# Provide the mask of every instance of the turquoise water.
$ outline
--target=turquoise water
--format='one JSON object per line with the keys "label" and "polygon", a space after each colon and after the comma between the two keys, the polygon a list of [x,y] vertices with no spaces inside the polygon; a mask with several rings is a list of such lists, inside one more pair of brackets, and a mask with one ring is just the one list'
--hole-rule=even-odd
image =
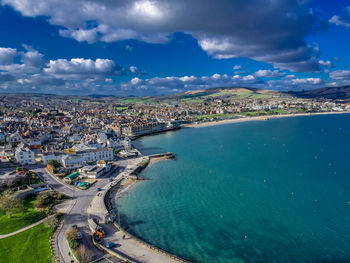
{"label": "turquoise water", "polygon": [[130,227],[129,231],[149,242],[173,253],[196,262],[313,262],[317,263],[350,262],[350,114],[288,118],[232,124],[201,128],[181,130],[143,138],[136,142],[144,153],[156,153],[170,151],[176,154],[176,160],[159,161],[142,172],[142,176],[149,179],[138,184],[134,189],[118,201],[122,215],[123,224]]}

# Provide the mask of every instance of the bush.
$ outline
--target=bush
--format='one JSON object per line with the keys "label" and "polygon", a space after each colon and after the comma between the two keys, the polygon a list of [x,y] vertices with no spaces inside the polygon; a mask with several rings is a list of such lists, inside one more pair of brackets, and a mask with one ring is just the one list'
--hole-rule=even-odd
{"label": "bush", "polygon": [[77,229],[73,228],[69,228],[66,232],[65,234],[68,241],[77,241],[77,231],[78,233]]}
{"label": "bush", "polygon": [[81,244],[78,248],[77,250],[77,254],[78,258],[81,262],[86,263],[91,262],[93,255],[92,251],[88,249],[85,245]]}
{"label": "bush", "polygon": [[58,226],[58,222],[59,222],[56,216],[54,216],[50,218],[44,222],[44,225],[53,229],[54,229]]}
{"label": "bush", "polygon": [[41,195],[39,193],[39,196],[38,194],[34,203],[34,207],[37,209],[40,209],[44,207],[44,201]]}
{"label": "bush", "polygon": [[68,240],[69,247],[75,250],[79,246],[79,242],[76,240]]}

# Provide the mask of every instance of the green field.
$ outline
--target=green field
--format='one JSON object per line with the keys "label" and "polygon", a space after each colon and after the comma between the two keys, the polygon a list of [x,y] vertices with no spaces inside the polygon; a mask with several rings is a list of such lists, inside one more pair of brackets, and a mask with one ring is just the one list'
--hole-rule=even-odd
{"label": "green field", "polygon": [[285,110],[280,110],[276,109],[274,110],[262,110],[256,111],[244,112],[238,113],[238,115],[249,116],[249,117],[256,116],[273,115],[283,114],[287,114],[289,113]]}
{"label": "green field", "polygon": [[0,214],[0,234],[5,234],[10,233],[27,226],[32,224],[40,220],[46,216],[43,212],[39,212],[34,209],[34,204],[35,198],[29,198],[24,201],[24,205],[27,209],[28,210],[24,214],[20,213],[16,213],[10,218],[5,214]]}
{"label": "green field", "polygon": [[27,263],[25,262],[31,263],[35,262],[36,263],[49,263],[53,262],[52,257],[50,245],[49,241],[52,234],[52,229],[48,227],[44,226],[44,224],[40,224],[40,225],[13,236],[4,239],[0,239],[0,263]]}
{"label": "green field", "polygon": [[120,107],[116,107],[114,108],[118,111],[124,111],[128,109],[128,107],[124,106],[125,107],[121,106]]}

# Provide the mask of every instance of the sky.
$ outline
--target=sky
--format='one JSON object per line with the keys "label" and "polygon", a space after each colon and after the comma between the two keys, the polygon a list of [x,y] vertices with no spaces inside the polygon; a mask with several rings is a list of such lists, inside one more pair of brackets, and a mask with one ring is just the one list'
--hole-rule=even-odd
{"label": "sky", "polygon": [[169,94],[215,87],[241,86],[286,91],[350,85],[350,1],[340,0],[206,0],[69,0],[0,0],[0,93],[42,93],[76,95],[102,94],[120,96],[143,96]]}

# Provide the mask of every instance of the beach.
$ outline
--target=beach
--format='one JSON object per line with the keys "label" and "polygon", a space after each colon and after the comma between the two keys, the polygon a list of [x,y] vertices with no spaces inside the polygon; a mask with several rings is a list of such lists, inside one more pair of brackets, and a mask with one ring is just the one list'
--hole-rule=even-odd
{"label": "beach", "polygon": [[213,126],[227,124],[233,123],[237,123],[251,121],[262,121],[271,119],[282,118],[292,117],[305,116],[324,115],[337,114],[341,114],[350,113],[349,111],[343,111],[341,112],[323,112],[309,113],[291,114],[271,115],[260,116],[248,117],[244,117],[233,119],[217,120],[219,121],[204,122],[196,124],[188,124],[182,125],[182,127],[189,128],[197,128]]}

